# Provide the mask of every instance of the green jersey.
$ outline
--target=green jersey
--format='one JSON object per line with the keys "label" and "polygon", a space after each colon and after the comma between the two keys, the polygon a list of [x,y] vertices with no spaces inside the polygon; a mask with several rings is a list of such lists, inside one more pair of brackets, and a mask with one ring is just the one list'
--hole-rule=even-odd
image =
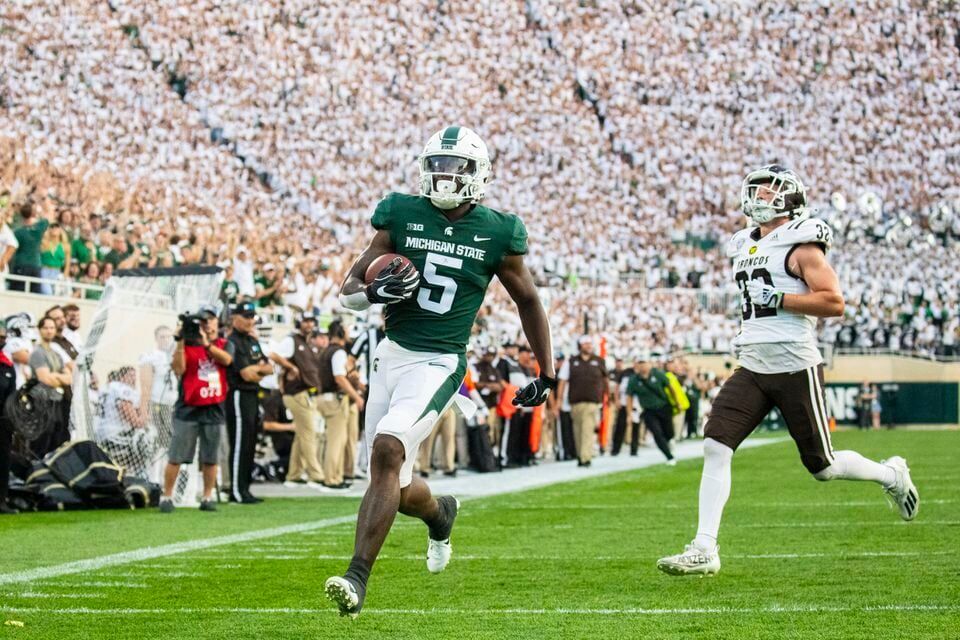
{"label": "green jersey", "polygon": [[644,410],[652,410],[661,408],[670,404],[666,390],[669,386],[669,381],[663,371],[652,367],[647,378],[643,378],[634,372],[627,385],[627,394],[636,398]]}
{"label": "green jersey", "polygon": [[402,347],[415,351],[464,354],[476,315],[484,299],[487,287],[506,256],[526,254],[527,250],[527,232],[519,217],[477,205],[459,221],[451,222],[425,197],[392,193],[378,204],[372,219],[374,228],[389,232],[395,252],[409,258],[421,276],[419,289],[412,299],[385,306],[385,329],[387,336]]}

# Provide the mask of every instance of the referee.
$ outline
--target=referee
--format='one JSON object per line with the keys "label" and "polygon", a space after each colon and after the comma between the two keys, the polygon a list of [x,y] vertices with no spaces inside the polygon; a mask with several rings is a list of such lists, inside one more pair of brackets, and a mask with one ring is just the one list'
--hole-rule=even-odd
{"label": "referee", "polygon": [[259,503],[263,500],[250,494],[249,487],[255,452],[257,419],[259,410],[258,399],[259,382],[265,377],[273,373],[272,367],[267,360],[258,341],[253,335],[256,317],[255,304],[247,302],[236,305],[233,310],[232,331],[227,341],[226,350],[233,358],[232,364],[227,368],[228,396],[225,403],[227,429],[230,445],[230,464],[232,483],[229,501],[245,504]]}

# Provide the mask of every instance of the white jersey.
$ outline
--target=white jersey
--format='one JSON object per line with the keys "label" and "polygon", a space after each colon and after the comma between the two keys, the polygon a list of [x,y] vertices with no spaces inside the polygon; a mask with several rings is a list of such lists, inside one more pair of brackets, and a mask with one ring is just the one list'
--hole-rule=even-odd
{"label": "white jersey", "polygon": [[817,318],[781,309],[766,308],[755,305],[747,296],[746,285],[749,280],[759,280],[783,293],[798,294],[808,293],[809,289],[803,280],[789,270],[788,264],[794,249],[801,244],[819,244],[826,251],[832,244],[832,230],[823,220],[809,218],[788,222],[761,239],[759,227],[744,229],[734,235],[727,245],[727,255],[732,261],[734,277],[742,296],[740,331],[734,342],[738,357],[745,368],[758,373],[780,373],[804,369],[823,362],[817,346]]}

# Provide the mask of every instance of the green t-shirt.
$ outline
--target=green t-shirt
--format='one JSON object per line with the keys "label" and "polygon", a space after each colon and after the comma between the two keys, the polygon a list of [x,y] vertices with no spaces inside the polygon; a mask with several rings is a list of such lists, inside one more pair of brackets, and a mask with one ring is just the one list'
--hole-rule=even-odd
{"label": "green t-shirt", "polygon": [[11,266],[16,267],[23,266],[41,268],[41,245],[43,236],[49,225],[47,219],[40,219],[34,224],[17,228],[14,233],[19,245],[12,259]]}
{"label": "green t-shirt", "polygon": [[91,251],[86,245],[86,241],[80,238],[75,238],[71,244],[71,257],[76,259],[80,265],[87,265],[91,260]]}
{"label": "green t-shirt", "polygon": [[66,256],[65,251],[62,244],[57,244],[51,251],[43,251],[41,254],[41,266],[53,269],[62,270],[65,264]]}
{"label": "green t-shirt", "polygon": [[378,204],[372,218],[375,229],[389,232],[394,251],[410,259],[421,275],[420,286],[416,296],[408,300],[385,306],[385,329],[387,336],[402,347],[415,351],[464,354],[476,315],[483,301],[487,287],[506,256],[526,254],[527,250],[527,231],[520,217],[478,205],[457,222],[451,222],[425,197],[392,193]]}
{"label": "green t-shirt", "polygon": [[644,410],[654,410],[669,405],[666,389],[669,385],[669,381],[663,371],[653,368],[645,380],[635,373],[631,377],[627,386],[627,394],[636,398]]}
{"label": "green t-shirt", "polygon": [[[262,275],[258,275],[254,278],[255,288],[260,289],[268,289],[272,287],[276,281],[276,278],[271,280]],[[260,307],[268,307],[275,303],[280,303],[275,293],[270,293],[263,297],[257,299],[257,305]]]}
{"label": "green t-shirt", "polygon": [[236,301],[239,295],[239,286],[237,282],[232,280],[224,280],[221,289],[221,298],[230,305],[233,305]]}
{"label": "green t-shirt", "polygon": [[117,269],[118,265],[129,257],[132,254],[128,252],[119,252],[112,248],[103,258],[103,261],[110,263]]}

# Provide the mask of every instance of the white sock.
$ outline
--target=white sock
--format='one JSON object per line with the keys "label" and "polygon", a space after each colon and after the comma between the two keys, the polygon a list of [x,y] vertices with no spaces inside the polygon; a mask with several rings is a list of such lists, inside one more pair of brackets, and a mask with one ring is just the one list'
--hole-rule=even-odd
{"label": "white sock", "polygon": [[834,451],[834,463],[814,476],[818,479],[822,480],[841,479],[877,482],[887,489],[896,483],[896,474],[893,468],[868,459],[854,451]]}
{"label": "white sock", "polygon": [[733,453],[733,449],[707,437],[704,441],[704,463],[699,493],[699,518],[698,531],[693,543],[706,551],[716,548],[722,512],[731,490],[731,470]]}

